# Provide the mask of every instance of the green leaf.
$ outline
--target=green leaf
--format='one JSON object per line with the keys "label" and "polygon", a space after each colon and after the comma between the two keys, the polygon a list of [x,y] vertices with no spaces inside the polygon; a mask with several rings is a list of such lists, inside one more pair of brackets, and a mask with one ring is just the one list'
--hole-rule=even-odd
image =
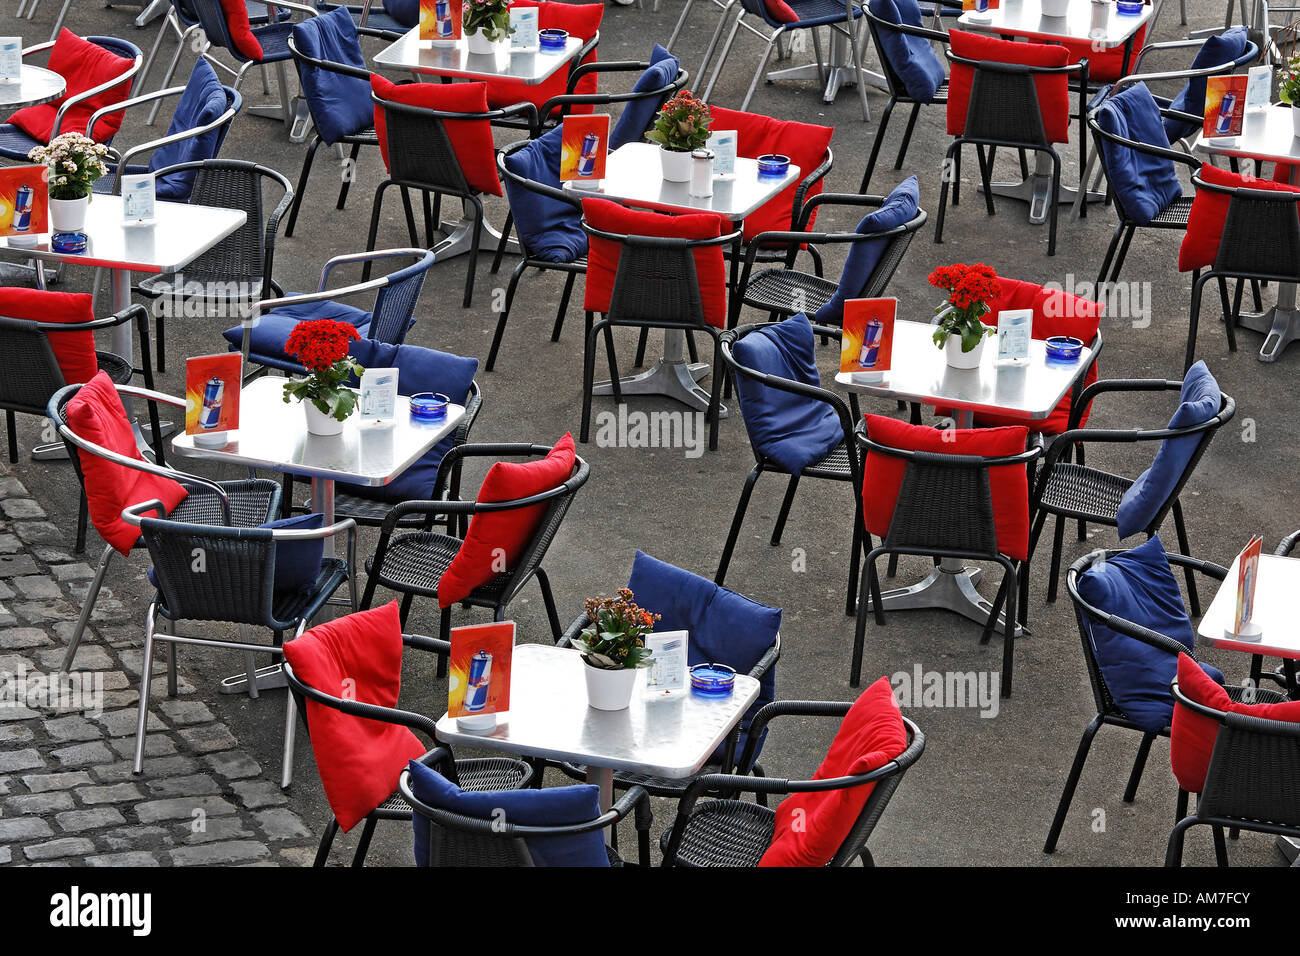
{"label": "green leaf", "polygon": [[968,326],[961,332],[962,346],[962,353],[968,353],[975,349],[979,344],[983,337],[983,327],[981,322],[979,330],[973,329]]}

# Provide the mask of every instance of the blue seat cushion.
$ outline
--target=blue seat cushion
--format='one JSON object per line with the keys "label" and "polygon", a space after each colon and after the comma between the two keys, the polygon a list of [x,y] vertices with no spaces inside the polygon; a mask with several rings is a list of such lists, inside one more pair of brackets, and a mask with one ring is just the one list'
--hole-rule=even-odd
{"label": "blue seat cushion", "polygon": [[[349,352],[363,368],[398,368],[398,393],[407,396],[426,391],[445,394],[456,404],[465,405],[479,365],[478,359],[463,357],[415,345],[394,345],[371,339],[364,339],[350,343]],[[388,485],[377,487],[337,483],[338,492],[378,501],[393,502],[428,500],[434,496],[439,465],[456,440],[454,433],[447,436]]]}
{"label": "blue seat cushion", "polygon": [[33,148],[45,145],[34,138],[18,127],[7,123],[0,126],[0,156],[24,163],[28,162],[28,155]]}
{"label": "blue seat cushion", "polygon": [[[1176,640],[1192,654],[1194,639],[1193,627],[1184,608],[1182,594],[1168,562],[1166,553],[1158,536],[1112,559],[1097,562],[1078,578],[1078,591],[1087,603],[1103,612]],[[1169,686],[1177,671],[1177,655],[1118,632],[1089,618],[1087,627],[1091,644],[1104,680],[1116,704],[1146,732],[1160,732],[1171,723],[1174,702]],[[1223,675],[1216,669],[1203,663],[1202,668],[1216,681],[1223,684]]]}
{"label": "blue seat cushion", "polygon": [[[746,429],[754,450],[790,473],[797,474],[806,466],[821,459],[845,439],[843,426],[834,409],[826,402],[773,388],[743,375],[736,375],[736,386]],[[820,386],[820,378],[815,361],[815,341],[811,322],[801,313],[783,321],[752,332],[735,343],[734,354],[740,364],[756,371],[807,385]]]}
{"label": "blue seat cushion", "polygon": [[[310,590],[318,580],[323,559],[324,543],[323,539],[299,541],[281,541],[276,544],[273,590],[278,594],[291,594]],[[258,526],[263,529],[319,530],[323,525],[323,515],[314,513],[270,521]],[[153,566],[147,570],[147,579],[153,587],[158,587],[157,575]]]}
{"label": "blue seat cushion", "polygon": [[[300,321],[326,319],[347,322],[355,326],[362,338],[366,337],[371,317],[371,313],[343,303],[327,300],[297,305],[286,305],[260,316],[250,335],[250,353],[280,357],[296,363],[284,350],[287,339],[296,324]],[[242,347],[242,326],[238,325],[224,331],[222,335],[235,351]]]}
{"label": "blue seat cushion", "polygon": [[[302,62],[300,70],[301,84],[319,134],[326,145],[332,145],[344,136],[354,135],[367,129],[373,124],[373,104],[370,97],[370,86],[366,80],[312,67]],[[301,52],[314,58],[368,70],[361,48],[356,27],[348,10],[340,7],[326,14],[308,19],[293,27],[294,42]]]}
{"label": "blue seat cushion", "polygon": [[420,0],[383,0],[383,8],[394,20],[409,28],[414,27],[418,24]]}
{"label": "blue seat cushion", "polygon": [[[1191,64],[1191,69],[1203,69],[1237,61],[1245,52],[1250,42],[1245,26],[1238,26],[1219,34],[1207,37]],[[1207,84],[1207,76],[1191,78],[1172,101],[1170,107],[1175,110],[1203,117]],[[1186,123],[1172,118],[1165,118],[1164,123],[1169,140],[1173,141],[1187,136],[1201,128],[1201,124]]]}
{"label": "blue seat cushion", "polygon": [[[196,62],[190,78],[177,105],[166,135],[170,136],[213,123],[227,111],[229,101],[226,92],[208,61],[200,58]],[[150,157],[149,170],[156,171],[174,165],[216,158],[229,124],[194,137],[166,145],[154,151]],[[191,193],[197,170],[191,169],[163,174],[155,179],[156,197],[161,200],[187,201]]]}
{"label": "blue seat cushion", "polygon": [[[815,313],[814,319],[819,324],[842,325],[844,304],[846,300],[860,297],[889,243],[889,239],[880,239],[854,242],[850,247],[837,289],[832,298]],[[919,208],[919,189],[917,177],[913,174],[894,189],[879,208],[862,219],[855,230],[860,234],[884,232],[907,223],[917,216]]]}
{"label": "blue seat cushion", "polygon": [[[879,35],[882,52],[902,81],[909,96],[923,103],[931,103],[936,92],[946,79],[943,63],[929,42],[922,37],[882,28]],[[870,0],[869,7],[872,14],[887,22],[915,27],[922,27],[922,15],[917,0]]]}
{"label": "blue seat cushion", "polygon": [[[610,136],[610,149],[615,150],[628,143],[640,142],[667,98],[666,94],[658,97],[648,97],[627,102]],[[639,76],[632,89],[632,93],[644,93],[664,88],[676,78],[680,68],[679,60],[656,42],[650,56],[650,66]]]}
{"label": "blue seat cushion", "polygon": [[[503,822],[525,826],[561,826],[583,823],[600,817],[599,789],[592,785],[501,791],[465,791],[436,771],[412,759],[409,764],[411,789],[417,799],[432,807],[488,821],[503,818]],[[587,833],[564,836],[529,837],[524,840],[536,866],[609,867],[602,831],[594,830]],[[416,812],[413,819],[415,861],[417,866],[428,866],[430,822]]]}
{"label": "blue seat cushion", "polygon": [[[1164,440],[1150,467],[1140,475],[1123,495],[1117,513],[1117,533],[1122,538],[1146,529],[1175,490],[1200,442],[1205,438],[1204,432]],[[1187,428],[1204,423],[1219,413],[1222,399],[1219,385],[1203,361],[1199,359],[1185,375],[1180,395],[1180,404],[1169,421],[1169,429]]]}
{"label": "blue seat cushion", "polygon": [[[782,610],[761,604],[706,579],[663,562],[637,550],[628,586],[640,607],[662,616],[654,628],[660,632],[689,630],[688,664],[721,663],[734,668],[738,674],[748,674],[775,641],[782,621]],[[738,760],[746,744],[749,723],[759,708],[775,699],[775,669],[773,665],[762,678],[758,698],[742,719],[742,731],[735,755]],[[721,759],[721,746],[713,759]],[[755,755],[761,750],[761,739]]]}
{"label": "blue seat cushion", "polygon": [[[587,237],[580,225],[581,215],[576,206],[526,188],[505,177],[504,183],[517,232],[531,256],[550,262],[573,263],[587,255]],[[556,189],[560,188],[559,176],[563,129],[558,127],[504,158],[504,163],[511,173]]]}
{"label": "blue seat cushion", "polygon": [[[1144,153],[1115,142],[1105,142],[1103,157],[1108,181],[1128,216],[1140,224],[1147,224],[1183,194],[1174,161]],[[1105,132],[1148,145],[1169,149],[1169,143],[1157,103],[1144,83],[1139,82],[1104,101],[1095,114],[1098,125]]]}

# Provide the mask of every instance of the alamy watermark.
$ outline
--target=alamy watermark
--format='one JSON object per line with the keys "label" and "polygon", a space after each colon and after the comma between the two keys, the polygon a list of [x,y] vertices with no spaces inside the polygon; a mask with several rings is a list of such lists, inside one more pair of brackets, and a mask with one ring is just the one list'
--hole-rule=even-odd
{"label": "alamy watermark", "polygon": [[0,670],[0,708],[19,707],[35,710],[48,710],[64,712],[80,712],[89,717],[96,717],[103,713],[103,672],[72,672],[48,674],[40,672],[28,672],[25,665],[19,664],[17,671]]}
{"label": "alamy watermark", "polygon": [[630,411],[626,405],[620,405],[617,412],[603,411],[597,414],[595,444],[602,448],[662,448],[683,449],[687,459],[694,459],[703,456],[707,439],[705,415],[699,412],[665,411]]}
{"label": "alamy watermark", "polygon": [[1065,295],[1053,295],[1044,302],[1044,314],[1046,318],[1077,317],[1077,299],[1089,300],[1103,305],[1103,318],[1114,321],[1128,319],[1134,329],[1150,327],[1152,318],[1152,284],[1148,282],[1096,282],[1088,280],[1078,281],[1073,273],[1066,275],[1063,283],[1052,282],[1044,283],[1043,288],[1050,293],[1065,293]]}
{"label": "alamy watermark", "polygon": [[896,700],[901,708],[978,709],[981,718],[995,718],[999,713],[1000,673],[984,671],[926,671],[920,663],[916,663],[911,671],[898,671],[891,676],[890,682]]}

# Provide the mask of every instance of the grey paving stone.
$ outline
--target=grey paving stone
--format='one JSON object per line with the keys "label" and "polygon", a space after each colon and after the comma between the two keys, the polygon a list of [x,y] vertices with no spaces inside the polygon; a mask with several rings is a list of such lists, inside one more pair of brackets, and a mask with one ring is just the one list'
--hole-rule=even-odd
{"label": "grey paving stone", "polygon": [[18,724],[0,724],[0,745],[29,742],[35,734],[31,728]]}
{"label": "grey paving stone", "polygon": [[74,561],[73,555],[64,549],[41,544],[32,546],[31,551],[39,561],[53,565]]}
{"label": "grey paving stone", "polygon": [[84,804],[91,806],[109,803],[116,803],[142,799],[144,795],[137,784],[131,783],[118,783],[105,785],[78,788],[75,793]]}
{"label": "grey paving stone", "polygon": [[[151,700],[156,701],[167,699],[168,693],[165,677],[156,677],[151,682],[150,688]],[[196,691],[195,686],[182,676],[178,676],[176,693],[178,697],[192,696]]]}
{"label": "grey paving stone", "polygon": [[0,508],[8,519],[42,519],[46,517],[46,513],[36,500],[29,498],[16,497],[0,500]]}
{"label": "grey paving stone", "polygon": [[52,755],[64,767],[84,766],[104,763],[113,759],[113,753],[101,742],[97,741],[89,743],[83,743],[53,751]]}
{"label": "grey paving stone", "polygon": [[173,725],[187,725],[213,722],[216,719],[206,705],[199,701],[189,701],[170,699],[159,702],[159,707]]}
{"label": "grey paving stone", "polygon": [[11,600],[15,595],[15,591],[6,584],[0,581],[0,600]]}
{"label": "grey paving stone", "polygon": [[316,849],[312,847],[304,847],[284,846],[277,851],[276,858],[285,865],[299,867],[308,867],[314,864]]}
{"label": "grey paving stone", "polygon": [[259,842],[243,840],[179,847],[169,851],[173,863],[178,866],[209,865],[219,865],[261,859],[270,855],[270,849]]}
{"label": "grey paving stone", "polygon": [[138,819],[143,823],[153,823],[164,820],[193,819],[196,811],[201,811],[208,816],[214,816],[235,813],[237,808],[224,798],[211,796],[201,797],[181,797],[153,800],[137,804],[135,808]]}
{"label": "grey paving stone", "polygon": [[5,865],[11,862],[12,856],[10,847],[4,846],[0,846],[0,865]]}
{"label": "grey paving stone", "polygon": [[7,776],[5,777],[0,777],[0,796],[8,794],[13,787],[12,778]]}
{"label": "grey paving stone", "polygon": [[238,741],[224,724],[217,723],[208,725],[183,729],[178,732],[188,749],[201,753],[232,749],[237,746]]}
{"label": "grey paving stone", "polygon": [[[118,666],[111,656],[103,647],[93,643],[83,641],[73,658],[71,670],[78,671],[108,671]],[[63,646],[36,652],[35,656],[38,663],[47,671],[54,671],[60,666],[66,653],[66,641]]]}
{"label": "grey paving stone", "polygon": [[0,578],[8,578],[39,573],[40,568],[29,554],[22,553],[0,554]]}
{"label": "grey paving stone", "polygon": [[70,715],[51,719],[45,722],[45,729],[53,741],[60,742],[79,742],[99,739],[102,735],[101,729],[84,717],[77,715]]}
{"label": "grey paving stone", "polygon": [[[117,710],[108,711],[93,718],[105,731],[110,737],[120,737],[135,733],[137,729],[138,713],[137,708],[125,708]],[[166,730],[166,726],[154,713],[149,713],[146,722],[146,731],[161,731]]]}
{"label": "grey paving stone", "polygon": [[130,826],[107,832],[98,835],[110,850],[119,851],[142,849],[157,849],[173,846],[174,842],[164,828],[156,826]]}
{"label": "grey paving stone", "polygon": [[50,792],[9,796],[5,801],[4,808],[6,816],[33,815],[48,815],[56,811],[71,809],[74,805],[72,796],[65,792]]}
{"label": "grey paving stone", "polygon": [[235,780],[259,775],[261,771],[260,764],[243,751],[236,750],[207,754],[202,759],[217,772],[228,779]]}
{"label": "grey paving stone", "polygon": [[201,774],[147,781],[147,785],[152,797],[191,797],[217,794],[221,792],[220,786],[209,776]]}
{"label": "grey paving stone", "polygon": [[8,705],[0,705],[0,723],[4,723],[29,720],[42,716],[39,712],[22,706]]}
{"label": "grey paving stone", "polygon": [[59,581],[69,581],[93,578],[95,572],[91,567],[83,562],[76,562],[68,564],[56,565],[50,568],[54,578]]}
{"label": "grey paving stone", "polygon": [[43,575],[17,577],[10,580],[11,584],[16,587],[17,591],[28,599],[41,600],[61,599],[63,595],[58,583],[51,578]]}
{"label": "grey paving stone", "polygon": [[65,831],[76,832],[101,829],[105,827],[119,825],[127,822],[120,811],[112,807],[100,807],[86,810],[69,810],[55,814],[55,821]]}
{"label": "grey paving stone", "polygon": [[[145,768],[150,779],[194,773],[198,766],[192,758],[179,755],[170,756],[156,756],[149,759]],[[106,765],[96,766],[93,771],[98,779],[104,783],[134,780],[133,759]]]}
{"label": "grey paving stone", "polygon": [[52,642],[44,630],[38,628],[21,627],[17,628],[10,628],[0,631],[0,648],[9,649],[20,649],[49,646]]}
{"label": "grey paving stone", "polygon": [[297,814],[286,808],[274,808],[256,812],[254,816],[262,830],[270,840],[279,841],[310,837],[311,833]]}
{"label": "grey paving stone", "polygon": [[90,776],[84,772],[64,772],[51,774],[33,775],[25,775],[21,778],[24,786],[32,793],[40,793],[65,790],[78,786],[92,783]]}
{"label": "grey paving stone", "polygon": [[[138,683],[141,672],[142,648],[138,647],[123,649],[119,655],[122,668],[132,679],[133,684]],[[167,673],[163,655],[155,655],[151,670],[151,674],[156,677]],[[142,640],[141,632],[137,632],[135,639],[137,643]]]}
{"label": "grey paving stone", "polygon": [[13,529],[20,539],[28,544],[52,544],[63,540],[63,534],[57,526],[47,521],[16,521],[13,525]]}
{"label": "grey paving stone", "polygon": [[90,840],[82,837],[66,837],[39,844],[31,845],[24,848],[24,854],[28,860],[35,861],[74,856],[84,856],[95,851],[94,843]]}
{"label": "grey paving stone", "polygon": [[195,844],[256,837],[255,833],[249,829],[239,816],[219,816],[177,825],[176,830],[182,843],[189,845]]}
{"label": "grey paving stone", "polygon": [[38,751],[34,749],[25,749],[20,751],[0,752],[0,772],[8,772],[32,769],[45,766],[45,762]]}
{"label": "grey paving stone", "polygon": [[9,476],[4,476],[0,478],[0,497],[29,497],[29,493],[20,480],[15,477]]}
{"label": "grey paving stone", "polygon": [[52,836],[53,832],[48,823],[39,817],[17,817],[13,818],[0,818],[0,843],[7,843],[22,840],[39,839]]}
{"label": "grey paving stone", "polygon": [[[176,753],[175,743],[165,735],[156,733],[146,735],[145,746],[145,757],[166,756]],[[110,745],[120,756],[134,758],[135,744],[134,732],[130,737],[118,738],[109,741]]]}
{"label": "grey paving stone", "polygon": [[287,796],[276,783],[262,779],[236,781],[231,784],[232,789],[236,792],[246,807],[252,809],[283,804],[287,802]]}
{"label": "grey paving stone", "polygon": [[105,867],[157,867],[161,865],[158,860],[153,854],[143,851],[129,851],[119,853],[95,855],[87,857],[85,861],[88,866],[100,868]]}
{"label": "grey paving stone", "polygon": [[22,544],[16,536],[10,533],[0,534],[0,553],[7,554],[15,553],[21,550]]}
{"label": "grey paving stone", "polygon": [[102,698],[102,707],[112,709],[134,706],[138,704],[139,692],[132,689],[113,691],[105,691]]}

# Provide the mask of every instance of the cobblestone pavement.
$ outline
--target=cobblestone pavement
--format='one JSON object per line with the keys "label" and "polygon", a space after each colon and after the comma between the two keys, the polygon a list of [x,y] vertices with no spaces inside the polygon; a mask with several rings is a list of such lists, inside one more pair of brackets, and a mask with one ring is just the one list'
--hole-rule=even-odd
{"label": "cobblestone pavement", "polygon": [[262,768],[195,694],[195,687],[181,676],[176,697],[167,698],[162,654],[155,656],[144,776],[131,775],[139,694],[142,634],[134,615],[104,588],[59,700],[47,693],[44,677],[57,670],[93,573],[92,566],[70,551],[66,538],[23,484],[0,469],[0,661],[0,865],[179,866],[202,865],[303,865],[314,856],[314,838],[279,789],[275,768]]}

